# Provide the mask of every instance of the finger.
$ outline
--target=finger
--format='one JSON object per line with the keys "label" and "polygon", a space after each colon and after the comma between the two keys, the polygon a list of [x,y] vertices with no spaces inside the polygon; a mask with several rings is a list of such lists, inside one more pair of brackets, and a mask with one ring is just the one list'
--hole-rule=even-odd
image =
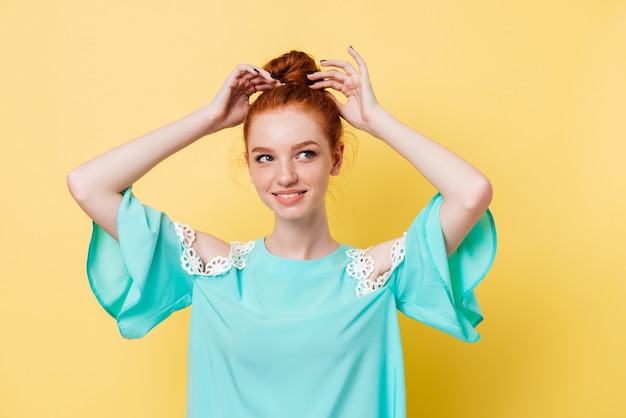
{"label": "finger", "polygon": [[255,66],[254,71],[259,75],[267,82],[273,85],[280,84],[280,81],[273,75],[267,71],[261,68],[256,68]]}
{"label": "finger", "polygon": [[255,68],[251,65],[247,64],[238,64],[235,68],[231,74],[235,79],[239,79],[245,76],[246,75],[251,75],[254,73],[253,68]]}
{"label": "finger", "polygon": [[267,71],[261,68],[256,67],[252,66],[253,67],[247,69],[246,72],[252,75],[249,81],[256,85],[263,83],[270,83],[274,85],[280,84],[277,78]]}
{"label": "finger", "polygon": [[232,80],[239,80],[247,82],[251,82],[258,85],[264,83],[268,83],[272,85],[272,87],[276,87],[281,85],[281,83],[277,78],[267,71],[261,68],[248,64],[238,64],[235,68],[231,74]]}
{"label": "finger", "polygon": [[272,80],[271,75],[267,71],[263,70],[251,65],[247,64],[238,64],[233,72],[234,78],[239,80],[250,81],[256,78],[260,78],[265,79],[268,81]]}
{"label": "finger", "polygon": [[277,79],[269,76],[269,81],[266,77],[266,75],[257,74],[257,76],[250,79],[248,83],[254,86],[257,91],[264,91],[272,89],[280,86],[283,84]]}
{"label": "finger", "polygon": [[274,89],[280,86],[282,84],[279,82],[274,80],[271,82],[269,82],[263,79],[262,80],[256,79],[250,82],[250,83],[256,90],[257,91],[266,91]]}
{"label": "finger", "polygon": [[275,87],[280,84],[280,80],[279,82],[278,80],[273,78],[267,79],[259,74],[259,75],[253,77],[248,81],[252,84],[258,86],[263,84],[267,84],[271,85]]}
{"label": "finger", "polygon": [[247,96],[251,96],[257,93],[257,89],[253,86],[251,86],[246,89],[246,94]]}
{"label": "finger", "polygon": [[[259,91],[266,91],[271,90],[277,87],[277,85],[273,83],[273,84],[266,83],[264,84],[259,84],[255,85],[256,90]],[[281,83],[277,84],[280,85],[280,84]]]}
{"label": "finger", "polygon": [[324,60],[320,61],[321,66],[326,67],[337,67],[342,69],[346,74],[351,75],[357,74],[356,70],[351,63],[341,60]]}
{"label": "finger", "polygon": [[235,77],[235,81],[239,83],[249,84],[254,77],[256,76],[252,74],[245,70],[243,70],[238,73]]}
{"label": "finger", "polygon": [[322,80],[318,81],[309,87],[315,89],[319,89],[330,88],[335,90],[341,92],[344,86],[345,85],[341,82],[335,80],[327,79],[326,80]]}
{"label": "finger", "polygon": [[358,66],[359,70],[360,73],[365,74],[367,73],[367,66],[365,62],[358,52],[356,52],[352,46],[350,46],[347,51],[354,59]]}
{"label": "finger", "polygon": [[316,80],[331,79],[343,82],[349,77],[345,73],[335,70],[325,70],[323,71],[319,71],[312,74],[306,76],[311,80]]}

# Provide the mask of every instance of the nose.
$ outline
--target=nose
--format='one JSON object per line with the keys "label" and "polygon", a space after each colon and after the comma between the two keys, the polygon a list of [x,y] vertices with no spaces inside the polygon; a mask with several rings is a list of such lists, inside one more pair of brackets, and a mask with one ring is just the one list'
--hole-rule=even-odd
{"label": "nose", "polygon": [[283,187],[295,184],[299,180],[294,166],[292,161],[286,161],[280,165],[280,170],[277,176],[277,183]]}

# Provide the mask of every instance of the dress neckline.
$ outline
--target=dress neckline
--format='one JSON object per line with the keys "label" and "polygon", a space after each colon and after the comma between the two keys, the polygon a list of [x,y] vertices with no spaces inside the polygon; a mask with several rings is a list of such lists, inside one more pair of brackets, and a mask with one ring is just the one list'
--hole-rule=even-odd
{"label": "dress neckline", "polygon": [[287,263],[300,264],[311,264],[323,262],[326,260],[332,259],[340,255],[345,255],[346,250],[350,248],[344,244],[340,243],[333,251],[326,255],[322,257],[313,259],[297,259],[279,256],[272,253],[266,248],[265,241],[266,237],[262,237],[257,240],[256,246],[263,254],[265,256],[271,259]]}

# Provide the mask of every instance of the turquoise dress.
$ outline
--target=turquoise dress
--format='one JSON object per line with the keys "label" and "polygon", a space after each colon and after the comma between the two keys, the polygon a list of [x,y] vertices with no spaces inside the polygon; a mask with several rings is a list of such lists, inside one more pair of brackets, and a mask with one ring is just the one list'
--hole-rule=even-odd
{"label": "turquoise dress", "polygon": [[127,189],[118,213],[119,243],[95,224],[89,252],[88,275],[92,289],[101,304],[116,320],[121,334],[129,339],[141,337],[176,310],[192,305],[190,324],[187,418],[224,417],[318,418],[331,417],[405,417],[404,367],[397,311],[467,342],[479,340],[475,327],[483,319],[473,290],[489,270],[495,254],[496,236],[491,213],[485,213],[454,254],[447,258],[439,220],[441,197],[437,194],[391,251],[392,270],[381,277],[371,278],[372,261],[365,251],[343,245],[324,258],[313,260],[295,260],[278,257],[268,252],[262,239],[245,243],[232,243],[229,257],[218,257],[204,264],[193,250],[194,231],[187,226],[173,223],[166,215],[142,204]]}

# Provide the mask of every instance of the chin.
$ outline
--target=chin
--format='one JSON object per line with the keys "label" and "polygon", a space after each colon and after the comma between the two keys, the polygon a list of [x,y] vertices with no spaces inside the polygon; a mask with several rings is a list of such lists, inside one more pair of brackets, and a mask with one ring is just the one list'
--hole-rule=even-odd
{"label": "chin", "polygon": [[276,219],[280,219],[290,221],[300,221],[306,219],[311,214],[301,210],[291,210],[275,210],[274,213]]}
{"label": "chin", "polygon": [[279,219],[287,221],[301,221],[312,220],[316,218],[316,208],[305,207],[299,206],[292,207],[272,208],[276,219]]}

